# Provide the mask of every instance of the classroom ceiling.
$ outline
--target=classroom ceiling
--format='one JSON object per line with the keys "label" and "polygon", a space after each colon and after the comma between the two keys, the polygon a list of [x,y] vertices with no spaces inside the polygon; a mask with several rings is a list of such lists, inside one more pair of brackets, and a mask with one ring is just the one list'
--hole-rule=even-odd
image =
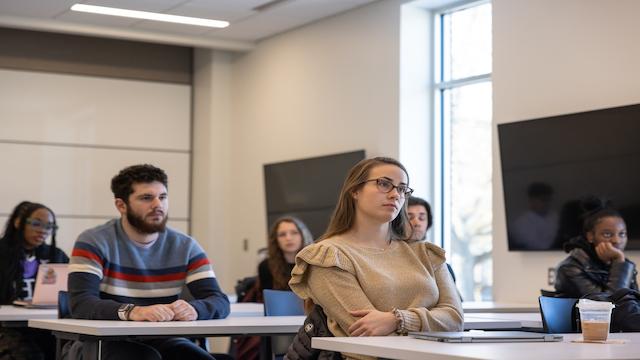
{"label": "classroom ceiling", "polygon": [[[0,0],[0,27],[17,28],[120,38],[233,50],[249,50],[259,40],[378,0],[83,0]],[[223,29],[215,29],[190,25],[184,25],[76,12],[69,9],[75,3],[104,6],[229,21],[231,25]]]}

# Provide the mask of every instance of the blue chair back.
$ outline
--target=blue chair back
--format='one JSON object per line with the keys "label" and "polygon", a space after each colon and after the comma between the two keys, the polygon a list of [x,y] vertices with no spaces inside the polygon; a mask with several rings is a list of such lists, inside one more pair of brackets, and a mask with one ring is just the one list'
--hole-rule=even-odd
{"label": "blue chair back", "polygon": [[565,298],[541,296],[540,295],[539,300],[540,311],[545,332],[550,333],[574,333],[579,332],[579,322],[577,310],[575,306],[578,300],[574,298]]}
{"label": "blue chair back", "polygon": [[301,299],[291,291],[275,290],[266,289],[263,291],[264,301],[264,308],[265,316],[291,316],[304,315],[304,308],[302,299]]}
{"label": "blue chair back", "polygon": [[[263,291],[265,316],[291,316],[304,315],[304,308],[303,301],[299,298],[291,291],[274,290],[266,289]],[[266,352],[271,353],[271,358],[278,360],[283,358],[293,340],[294,336],[285,335],[280,336],[271,336],[267,347]]]}

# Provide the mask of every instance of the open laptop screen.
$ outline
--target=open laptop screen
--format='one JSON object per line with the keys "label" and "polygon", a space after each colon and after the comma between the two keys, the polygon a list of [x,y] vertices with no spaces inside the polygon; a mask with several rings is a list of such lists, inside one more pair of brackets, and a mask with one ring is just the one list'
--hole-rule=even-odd
{"label": "open laptop screen", "polygon": [[19,300],[14,301],[14,305],[36,307],[56,307],[57,305],[58,291],[67,291],[67,282],[69,270],[68,268],[68,264],[40,264],[36,278],[33,298],[29,301]]}

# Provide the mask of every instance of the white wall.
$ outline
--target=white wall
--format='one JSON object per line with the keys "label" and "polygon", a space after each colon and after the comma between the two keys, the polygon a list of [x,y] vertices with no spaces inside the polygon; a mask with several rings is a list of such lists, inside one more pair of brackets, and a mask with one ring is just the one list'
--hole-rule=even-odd
{"label": "white wall", "polygon": [[56,214],[60,228],[57,237],[58,246],[68,254],[80,232],[118,216],[110,188],[110,179],[123,167],[138,163],[152,163],[165,169],[169,175],[171,202],[170,225],[184,231],[188,230],[189,209],[191,89],[190,85],[76,75],[0,69],[0,118],[2,129],[0,133],[0,168],[4,170],[0,180],[0,221],[4,224],[14,206],[24,200],[40,202],[50,207]]}
{"label": "white wall", "polygon": [[[494,122],[497,124],[532,118],[631,104],[640,102],[640,72],[636,69],[640,63],[640,43],[634,40],[640,38],[640,29],[637,25],[637,16],[640,12],[640,2],[633,0],[605,1],[595,0],[493,0],[493,68]],[[500,301],[533,301],[539,294],[539,288],[549,288],[546,284],[547,268],[556,265],[566,254],[558,252],[508,252],[499,155],[496,132],[494,132],[493,156],[494,172],[494,238],[493,247],[494,269],[494,297]],[[639,258],[636,252],[631,258]]]}
{"label": "white wall", "polygon": [[[209,234],[208,253],[214,260],[214,265],[225,290],[230,292],[238,278],[256,273],[256,250],[266,246],[267,227],[263,181],[263,164],[361,149],[365,149],[368,156],[399,156],[399,43],[400,1],[386,1],[362,7],[265,40],[250,53],[224,58],[213,53],[206,64],[207,55],[200,52],[201,62],[196,76],[196,92],[205,89],[207,85],[203,78],[210,79],[210,100],[219,99],[215,92],[218,85],[231,91],[232,106],[218,118],[216,108],[206,115],[207,100],[196,97],[195,113],[204,117],[196,116],[195,129],[196,137],[202,131],[210,134],[208,142],[194,141],[195,178],[231,175],[215,187],[197,186],[194,181],[194,207],[192,224],[195,236],[202,240],[224,221],[224,232]],[[215,260],[219,248],[228,260]],[[196,208],[195,199],[210,199]],[[222,218],[214,217],[216,209],[225,213]],[[249,248],[243,251],[243,239],[248,239]],[[209,213],[205,219],[196,212]],[[224,79],[216,78],[216,68]]]}

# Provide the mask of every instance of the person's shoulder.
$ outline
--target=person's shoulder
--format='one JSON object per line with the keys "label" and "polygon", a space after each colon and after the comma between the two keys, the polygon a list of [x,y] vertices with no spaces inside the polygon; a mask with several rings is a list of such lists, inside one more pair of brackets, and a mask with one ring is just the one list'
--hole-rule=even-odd
{"label": "person's shoulder", "polygon": [[87,229],[80,233],[78,237],[78,241],[91,242],[99,239],[116,238],[116,228],[118,224],[119,219],[112,219],[103,224]]}
{"label": "person's shoulder", "polygon": [[339,235],[325,239],[311,245],[307,246],[300,251],[296,257],[296,266],[303,264],[313,265],[323,267],[337,267],[349,271],[353,271],[353,266],[349,255],[353,250]]}
{"label": "person's shoulder", "polygon": [[199,245],[195,238],[177,229],[167,226],[164,231],[165,233],[165,238],[171,242],[180,244],[180,246],[184,246],[185,244],[192,245]]}
{"label": "person's shoulder", "polygon": [[438,263],[445,262],[446,257],[446,253],[444,249],[428,241],[424,240],[420,240],[418,241],[403,241],[406,245],[419,255],[427,256],[430,260]]}

